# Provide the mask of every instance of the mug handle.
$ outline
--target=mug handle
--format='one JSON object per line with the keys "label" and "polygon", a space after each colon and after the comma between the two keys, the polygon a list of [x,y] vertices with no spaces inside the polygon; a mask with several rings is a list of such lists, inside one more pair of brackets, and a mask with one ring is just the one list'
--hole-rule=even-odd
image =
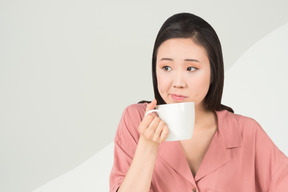
{"label": "mug handle", "polygon": [[158,114],[157,112],[160,110],[157,109],[152,109],[154,110],[150,110],[145,113],[145,117],[146,116],[151,113],[154,112],[156,112]]}

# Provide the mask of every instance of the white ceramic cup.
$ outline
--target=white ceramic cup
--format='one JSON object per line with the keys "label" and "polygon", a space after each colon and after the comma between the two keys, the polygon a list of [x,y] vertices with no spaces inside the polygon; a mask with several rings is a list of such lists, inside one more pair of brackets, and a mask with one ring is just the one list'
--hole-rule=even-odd
{"label": "white ceramic cup", "polygon": [[169,131],[169,134],[166,140],[167,141],[173,141],[191,139],[193,134],[194,125],[195,117],[195,109],[194,102],[186,102],[182,103],[177,103],[167,104],[157,105],[155,109],[146,112],[145,116],[149,114],[149,113],[156,112],[161,120],[165,122],[168,127]]}

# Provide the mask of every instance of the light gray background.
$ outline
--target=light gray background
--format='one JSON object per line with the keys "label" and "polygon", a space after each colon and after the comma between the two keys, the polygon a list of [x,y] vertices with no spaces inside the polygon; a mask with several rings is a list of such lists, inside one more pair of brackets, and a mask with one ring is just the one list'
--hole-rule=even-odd
{"label": "light gray background", "polygon": [[[288,70],[287,62],[288,63],[287,53],[288,47],[288,23],[271,32],[253,45],[240,57],[226,73],[226,77],[225,92],[223,96],[224,103],[233,106],[234,110],[240,113],[257,119],[275,143],[284,153],[288,154],[287,131],[288,124],[287,120],[288,114],[288,102],[284,102],[288,96],[287,90],[282,87],[287,87],[288,77],[286,73]],[[104,191],[109,191],[109,176],[113,162],[113,141],[110,144],[75,168],[65,173],[33,191],[34,192],[61,192],[65,191],[74,192],[83,191],[87,192]]]}
{"label": "light gray background", "polygon": [[[155,37],[161,25],[165,19],[175,13],[185,11],[197,14],[205,19],[215,28],[222,42],[226,69],[228,69],[256,42],[272,31],[288,22],[287,1],[231,1],[227,0],[193,1],[147,1],[139,3],[124,1],[104,2],[88,0],[69,1],[61,0],[39,1],[1,0],[0,5],[0,139],[0,191],[11,192],[22,192],[31,191],[77,166],[112,142],[123,109],[128,105],[143,99],[153,99],[151,72],[151,55]],[[288,134],[286,129],[282,134]]]}

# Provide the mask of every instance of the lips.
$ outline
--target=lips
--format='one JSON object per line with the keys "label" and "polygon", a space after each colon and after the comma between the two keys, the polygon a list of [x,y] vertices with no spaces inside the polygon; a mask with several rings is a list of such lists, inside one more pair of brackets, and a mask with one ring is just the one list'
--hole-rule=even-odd
{"label": "lips", "polygon": [[171,94],[172,99],[175,100],[180,101],[185,99],[188,97],[181,95],[175,94]]}

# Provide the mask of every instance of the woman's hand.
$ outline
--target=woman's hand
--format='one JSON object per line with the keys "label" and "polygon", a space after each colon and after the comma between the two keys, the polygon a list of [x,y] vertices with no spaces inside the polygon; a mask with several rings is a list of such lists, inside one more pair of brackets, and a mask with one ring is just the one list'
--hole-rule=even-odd
{"label": "woman's hand", "polygon": [[[138,128],[140,134],[140,138],[141,137],[149,141],[151,141],[157,143],[161,143],[166,140],[167,136],[168,136],[169,132],[167,125],[156,115],[154,113],[150,113],[144,117]],[[157,103],[157,102],[155,98],[151,103],[147,105],[146,110],[146,112],[150,111],[150,110],[154,109]]]}

